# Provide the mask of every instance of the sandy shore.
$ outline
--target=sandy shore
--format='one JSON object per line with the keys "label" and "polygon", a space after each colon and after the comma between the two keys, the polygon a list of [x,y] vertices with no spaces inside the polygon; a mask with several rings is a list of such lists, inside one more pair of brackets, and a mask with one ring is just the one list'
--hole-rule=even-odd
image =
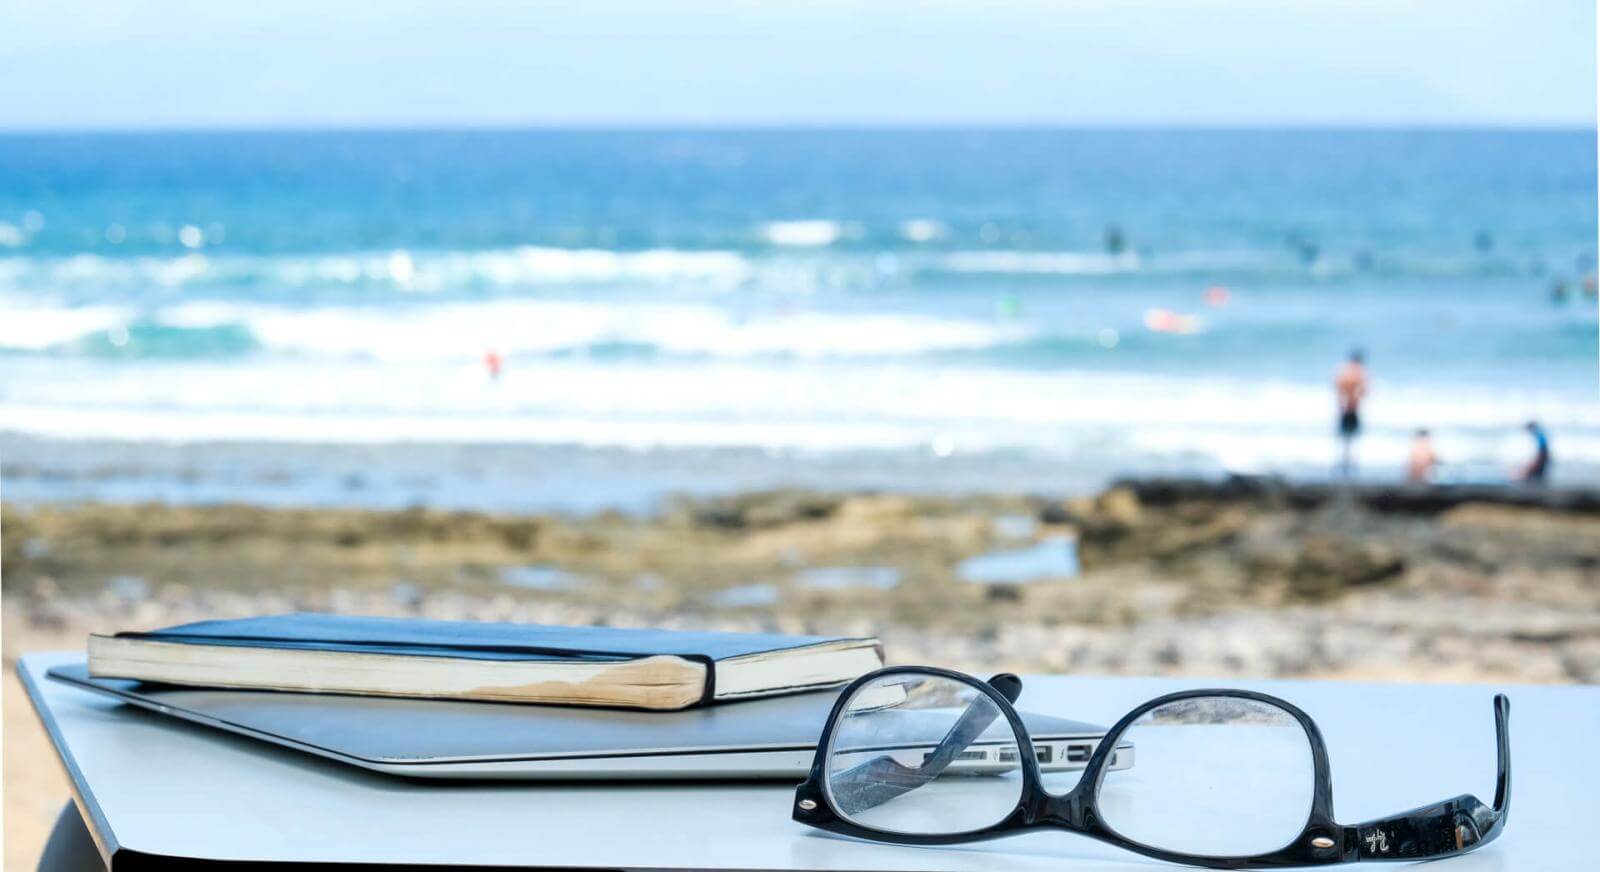
{"label": "sandy shore", "polygon": [[[941,664],[971,670],[1442,681],[1589,682],[1600,680],[1600,524],[1591,495],[1558,499],[1493,492],[1438,493],[1136,482],[1073,502],[1009,495],[942,498],[781,491],[678,502],[658,516],[534,516],[432,511],[291,510],[235,506],[7,506],[3,507],[6,868],[30,865],[66,793],[56,766],[10,671],[21,651],[80,647],[85,633],[296,609],[473,619],[882,635],[891,661]],[[1083,571],[1069,578],[1073,551]]]}

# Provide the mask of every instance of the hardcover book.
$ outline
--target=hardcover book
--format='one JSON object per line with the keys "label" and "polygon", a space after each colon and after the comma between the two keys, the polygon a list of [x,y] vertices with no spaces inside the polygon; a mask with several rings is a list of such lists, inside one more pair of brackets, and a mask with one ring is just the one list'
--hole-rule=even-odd
{"label": "hardcover book", "polygon": [[608,706],[666,710],[816,689],[842,684],[883,664],[878,639],[464,622],[309,614],[292,614],[231,620],[205,621],[151,631],[89,636],[88,665],[91,675],[196,686],[513,702]]}

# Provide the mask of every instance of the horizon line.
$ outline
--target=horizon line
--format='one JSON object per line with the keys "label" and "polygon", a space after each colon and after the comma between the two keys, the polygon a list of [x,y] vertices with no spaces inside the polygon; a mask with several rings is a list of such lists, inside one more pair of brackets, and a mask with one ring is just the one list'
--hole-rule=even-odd
{"label": "horizon line", "polygon": [[1596,121],[1509,122],[1503,121],[1400,122],[1396,121],[1182,122],[1093,121],[1081,122],[1013,121],[900,121],[874,122],[802,120],[788,121],[593,121],[329,123],[258,124],[64,125],[0,125],[0,136],[55,135],[199,135],[343,133],[430,133],[591,132],[595,133],[886,132],[1434,132],[1543,132],[1596,133],[1600,128]]}

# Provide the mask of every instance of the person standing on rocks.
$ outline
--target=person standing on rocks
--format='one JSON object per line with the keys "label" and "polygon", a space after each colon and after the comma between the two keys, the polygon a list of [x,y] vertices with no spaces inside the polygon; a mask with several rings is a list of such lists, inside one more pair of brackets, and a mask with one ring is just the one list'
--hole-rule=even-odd
{"label": "person standing on rocks", "polygon": [[1361,430],[1360,405],[1368,392],[1369,382],[1364,361],[1364,352],[1360,349],[1352,349],[1346,362],[1336,374],[1334,383],[1339,414],[1338,423],[1338,432],[1341,443],[1341,456],[1338,473],[1343,477],[1351,477],[1355,471],[1355,454],[1354,443]]}
{"label": "person standing on rocks", "polygon": [[1524,427],[1535,441],[1535,456],[1518,471],[1518,479],[1526,483],[1535,484],[1543,484],[1548,476],[1552,458],[1549,436],[1537,421],[1530,420]]}

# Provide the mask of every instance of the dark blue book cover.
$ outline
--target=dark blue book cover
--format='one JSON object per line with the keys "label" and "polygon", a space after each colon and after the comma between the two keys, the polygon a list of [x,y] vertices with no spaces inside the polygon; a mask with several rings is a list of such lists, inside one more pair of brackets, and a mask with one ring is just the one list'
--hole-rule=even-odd
{"label": "dark blue book cover", "polygon": [[[622,663],[648,657],[675,656],[705,665],[705,686],[699,698],[702,704],[718,700],[717,667],[731,660],[781,654],[803,657],[807,649],[833,649],[851,643],[876,650],[876,639],[748,633],[709,632],[454,621],[300,613],[229,620],[204,621],[144,632],[117,633],[116,639],[203,646],[390,655],[482,661]],[[813,682],[756,691],[740,690],[740,696],[816,686]]]}

